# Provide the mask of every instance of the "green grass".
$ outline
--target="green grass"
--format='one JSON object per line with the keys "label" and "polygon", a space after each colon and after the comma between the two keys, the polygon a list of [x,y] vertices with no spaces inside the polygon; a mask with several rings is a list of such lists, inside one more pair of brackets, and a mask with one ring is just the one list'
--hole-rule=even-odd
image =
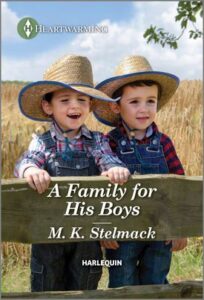
{"label": "green grass", "polygon": [[[190,280],[202,280],[203,276],[203,269],[202,254],[203,254],[202,241],[198,239],[193,238],[189,240],[188,247],[182,251],[174,252],[172,261],[171,268],[168,278],[170,283],[181,281]],[[16,263],[13,257],[9,257],[8,259],[4,260],[2,267],[2,292],[28,292],[30,289],[30,272],[29,265],[21,262]],[[108,280],[108,272],[107,268],[104,268],[102,277],[99,284],[99,289],[107,288]]]}
{"label": "green grass", "polygon": [[183,280],[202,280],[203,276],[203,249],[202,240],[197,239],[193,238],[194,239],[189,239],[188,247],[181,251],[177,252],[173,252],[173,255],[171,267],[168,279],[169,279],[170,282],[175,282]]}
{"label": "green grass", "polygon": [[24,266],[20,263],[19,263],[15,265],[11,269],[4,274],[3,273],[2,280],[2,288],[1,286],[2,292],[26,292],[30,291],[30,279],[29,281],[30,275],[30,270],[28,265],[26,266]]}

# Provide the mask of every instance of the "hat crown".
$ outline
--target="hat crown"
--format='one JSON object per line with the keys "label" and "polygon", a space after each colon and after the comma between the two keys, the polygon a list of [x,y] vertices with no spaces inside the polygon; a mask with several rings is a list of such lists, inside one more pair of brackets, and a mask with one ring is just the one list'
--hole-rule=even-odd
{"label": "hat crown", "polygon": [[116,68],[115,71],[114,75],[118,76],[121,75],[129,74],[134,73],[144,72],[148,71],[152,71],[152,68],[148,61],[145,57],[141,56],[135,56],[131,55],[133,56],[128,56],[124,58]]}
{"label": "hat crown", "polygon": [[67,84],[86,85],[93,87],[93,76],[91,64],[89,60],[86,57],[74,55],[67,55],[62,58],[58,60],[49,67],[45,72],[43,78],[45,80],[62,82]]}

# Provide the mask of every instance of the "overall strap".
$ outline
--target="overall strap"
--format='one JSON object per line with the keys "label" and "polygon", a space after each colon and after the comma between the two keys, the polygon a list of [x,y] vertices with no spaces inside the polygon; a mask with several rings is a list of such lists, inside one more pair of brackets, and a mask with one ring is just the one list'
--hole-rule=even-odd
{"label": "overall strap", "polygon": [[148,147],[147,147],[149,151],[153,151],[158,152],[160,148],[160,141],[162,134],[159,132],[158,132],[150,138],[150,143]]}
{"label": "overall strap", "polygon": [[40,138],[44,143],[46,147],[46,149],[56,148],[56,144],[51,135],[50,129],[49,131],[47,131],[40,136]]}
{"label": "overall strap", "polygon": [[116,128],[112,130],[107,134],[113,139],[113,140],[117,142],[117,141],[123,137],[119,129],[120,128]]}
{"label": "overall strap", "polygon": [[83,144],[83,148],[86,153],[91,151],[89,149],[91,148],[93,151],[97,146],[97,144],[94,132],[92,131],[90,131],[92,138],[93,139],[90,139],[84,136],[84,135],[82,136]]}
{"label": "overall strap", "polygon": [[122,135],[119,128],[117,128],[109,132],[109,136],[113,139],[120,149],[121,154],[126,153],[126,154],[135,152],[134,151],[134,145],[130,143],[132,142],[127,137]]}

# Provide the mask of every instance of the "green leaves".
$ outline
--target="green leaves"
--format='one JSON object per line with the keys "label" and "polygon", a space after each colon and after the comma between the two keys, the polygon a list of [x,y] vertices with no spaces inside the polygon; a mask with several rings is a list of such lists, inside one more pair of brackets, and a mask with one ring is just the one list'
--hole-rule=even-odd
{"label": "green leaves", "polygon": [[202,2],[200,1],[180,1],[178,4],[177,11],[178,13],[175,18],[175,21],[181,21],[181,26],[182,28],[186,28],[187,26],[187,22],[190,21],[194,23],[196,23],[196,14],[200,11],[202,11]]}
{"label": "green leaves", "polygon": [[190,30],[189,33],[189,38],[191,38],[196,39],[201,37],[202,36],[202,32],[197,30],[196,31]]}
{"label": "green leaves", "polygon": [[192,22],[196,22],[196,17],[194,15],[190,15],[189,18],[190,21]]}
{"label": "green leaves", "polygon": [[186,18],[182,20],[181,23],[181,28],[186,28],[187,27],[188,19]]}
{"label": "green leaves", "polygon": [[152,26],[151,24],[150,28],[147,29],[143,35],[143,37],[145,37],[146,39],[147,36],[152,34],[152,32],[153,34],[156,27],[152,27]]}
{"label": "green leaves", "polygon": [[178,42],[177,42],[182,36],[187,29],[190,23],[191,24],[192,24],[195,30],[189,30],[189,38],[195,39],[200,38],[201,38],[203,34],[202,31],[198,30],[195,25],[197,21],[197,14],[199,17],[203,17],[203,10],[202,1],[179,1],[177,8],[177,14],[175,17],[175,22],[180,22],[180,26],[182,31],[180,35],[177,37],[174,35],[166,31],[162,28],[156,28],[158,27],[152,25],[148,28],[146,30],[143,36],[147,41],[147,43],[153,42],[156,44],[160,44],[164,48],[167,44],[170,48],[177,49],[178,47]]}
{"label": "green leaves", "polygon": [[151,24],[150,28],[147,29],[144,34],[143,37],[147,39],[147,43],[149,43],[153,41],[156,45],[158,43],[163,47],[165,47],[166,44],[170,46],[170,48],[177,49],[178,47],[177,43],[176,38],[174,35],[167,32],[165,32],[163,28],[156,28],[156,26],[153,27]]}

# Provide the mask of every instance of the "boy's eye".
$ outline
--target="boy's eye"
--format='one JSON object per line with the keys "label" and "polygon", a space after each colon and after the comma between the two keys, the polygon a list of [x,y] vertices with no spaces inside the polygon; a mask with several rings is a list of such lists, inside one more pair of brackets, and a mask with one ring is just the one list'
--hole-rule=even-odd
{"label": "boy's eye", "polygon": [[133,104],[139,103],[138,102],[138,100],[133,100],[128,103]]}
{"label": "boy's eye", "polygon": [[61,102],[68,102],[70,100],[68,99],[61,99]]}
{"label": "boy's eye", "polygon": [[148,102],[149,103],[153,104],[156,103],[156,99],[149,99]]}
{"label": "boy's eye", "polygon": [[82,98],[81,98],[77,99],[81,102],[85,102],[87,100]]}

